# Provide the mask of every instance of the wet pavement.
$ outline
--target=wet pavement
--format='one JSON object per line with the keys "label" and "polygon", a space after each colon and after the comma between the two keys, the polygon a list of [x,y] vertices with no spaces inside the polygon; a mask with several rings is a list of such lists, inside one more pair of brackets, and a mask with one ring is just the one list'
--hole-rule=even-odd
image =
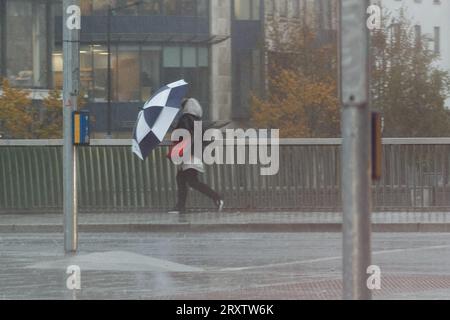
{"label": "wet pavement", "polygon": [[[67,257],[63,251],[63,239],[61,233],[0,233],[0,299],[341,299],[341,233],[223,233],[219,232],[209,233],[79,233],[79,254]],[[381,268],[381,290],[374,291],[374,299],[450,299],[450,233],[375,233],[373,237],[373,263]],[[70,265],[78,265],[81,270],[81,290],[72,291],[66,288],[67,277],[66,268]]]}
{"label": "wet pavement", "polygon": [[[78,214],[80,230],[86,232],[216,232],[341,232],[342,214],[339,212],[233,212],[215,213],[207,212],[191,213],[183,215],[162,213],[135,213],[131,212],[123,213],[107,212],[103,213],[82,213]],[[388,232],[450,232],[450,213],[440,212],[378,212],[372,214],[373,231]],[[62,232],[63,215],[54,213],[12,213],[8,214],[2,213],[0,217],[0,233],[19,232]]]}

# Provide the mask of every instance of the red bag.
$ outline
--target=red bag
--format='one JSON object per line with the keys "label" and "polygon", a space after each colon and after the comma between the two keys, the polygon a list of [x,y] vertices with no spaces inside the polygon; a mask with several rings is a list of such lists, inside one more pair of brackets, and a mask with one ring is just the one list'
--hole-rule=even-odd
{"label": "red bag", "polygon": [[168,158],[171,160],[178,152],[178,156],[181,157],[183,156],[184,149],[185,149],[187,144],[186,141],[182,141],[173,144],[169,147],[169,151],[167,155],[167,159]]}

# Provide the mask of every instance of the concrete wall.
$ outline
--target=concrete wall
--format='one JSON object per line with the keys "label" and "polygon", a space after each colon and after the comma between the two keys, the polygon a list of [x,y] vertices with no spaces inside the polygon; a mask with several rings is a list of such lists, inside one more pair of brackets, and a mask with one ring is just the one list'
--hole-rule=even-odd
{"label": "concrete wall", "polygon": [[[231,102],[231,82],[232,78],[231,65],[231,38],[220,43],[212,45],[211,50],[211,57],[210,70],[211,81],[210,92],[211,96],[210,101],[210,116],[211,120],[226,120],[231,119],[232,115]],[[210,18],[210,29],[211,35],[220,36],[229,36],[231,33],[231,0],[210,0],[211,13]]]}

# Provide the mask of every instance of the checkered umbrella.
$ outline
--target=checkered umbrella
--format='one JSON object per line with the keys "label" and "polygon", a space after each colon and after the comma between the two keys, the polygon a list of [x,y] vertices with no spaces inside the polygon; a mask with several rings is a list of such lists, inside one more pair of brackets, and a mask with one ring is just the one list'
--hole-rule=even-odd
{"label": "checkered umbrella", "polygon": [[172,124],[181,108],[181,103],[187,92],[187,83],[183,80],[181,80],[167,85],[158,90],[145,104],[143,108],[139,113],[137,121],[134,130],[133,137],[132,150],[139,158],[143,160],[163,141],[164,137]]}

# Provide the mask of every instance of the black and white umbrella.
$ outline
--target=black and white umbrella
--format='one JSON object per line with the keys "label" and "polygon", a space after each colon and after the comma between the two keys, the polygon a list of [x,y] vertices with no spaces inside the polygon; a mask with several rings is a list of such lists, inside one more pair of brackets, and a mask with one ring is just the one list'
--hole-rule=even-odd
{"label": "black and white umbrella", "polygon": [[140,159],[144,160],[163,140],[167,132],[175,119],[181,108],[181,103],[187,92],[187,83],[183,80],[181,80],[167,85],[158,90],[145,104],[143,108],[139,113],[137,121],[134,129],[132,146],[132,150]]}

